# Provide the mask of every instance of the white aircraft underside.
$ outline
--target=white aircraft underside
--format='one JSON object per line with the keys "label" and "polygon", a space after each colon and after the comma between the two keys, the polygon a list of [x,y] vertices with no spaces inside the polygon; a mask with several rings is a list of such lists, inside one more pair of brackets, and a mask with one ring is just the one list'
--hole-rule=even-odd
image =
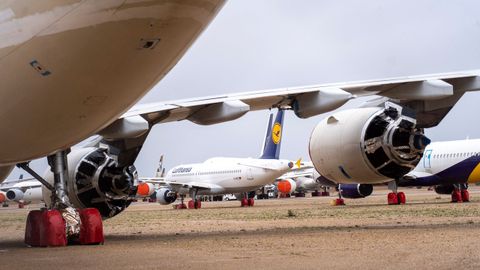
{"label": "white aircraft underside", "polygon": [[[0,118],[2,150],[0,154],[0,165],[7,165],[30,160],[67,148],[93,134],[120,116],[160,80],[175,64],[212,19],[224,2],[223,0],[192,1],[150,1],[126,1],[122,0],[90,1],[71,0],[67,1],[42,0],[38,1],[0,1],[0,98],[3,102],[0,111]],[[4,174],[11,170],[8,166],[0,171]]]}

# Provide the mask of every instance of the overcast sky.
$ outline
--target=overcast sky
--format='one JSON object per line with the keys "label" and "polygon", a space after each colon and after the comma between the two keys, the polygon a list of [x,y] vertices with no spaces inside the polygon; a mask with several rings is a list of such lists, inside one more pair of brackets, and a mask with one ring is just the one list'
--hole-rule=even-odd
{"label": "overcast sky", "polygon": [[[246,91],[334,82],[342,82],[473,69],[480,69],[480,1],[467,1],[433,0],[427,1],[409,0],[388,1],[380,0],[361,1],[279,0],[230,0],[212,23],[171,72],[142,99],[142,103]],[[187,121],[157,125],[150,134],[136,163],[140,176],[151,176],[155,171],[159,155],[164,154],[167,168],[183,163],[200,162],[213,156],[257,157],[261,149],[268,111],[249,113],[238,120],[213,126],[199,126]],[[435,141],[471,138],[480,138],[480,127],[476,122],[477,109],[480,102],[480,93],[472,93],[463,97],[438,127],[428,130],[427,134]],[[309,136],[313,128],[324,116],[318,116],[306,120],[297,118],[289,111],[285,123],[281,156],[288,159],[309,158],[307,149]],[[10,177],[18,177],[20,172],[16,170]]]}

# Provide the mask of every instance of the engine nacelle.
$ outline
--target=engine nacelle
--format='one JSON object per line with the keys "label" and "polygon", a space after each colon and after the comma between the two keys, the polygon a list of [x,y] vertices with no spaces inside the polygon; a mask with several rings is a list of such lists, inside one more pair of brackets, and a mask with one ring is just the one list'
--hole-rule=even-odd
{"label": "engine nacelle", "polygon": [[26,203],[34,202],[38,202],[42,200],[42,191],[41,187],[36,187],[34,188],[30,188],[25,190],[25,192],[19,189],[13,188],[15,189],[11,189],[6,192],[6,196],[8,200],[17,202],[22,201]]}
{"label": "engine nacelle", "polygon": [[340,184],[339,187],[339,191],[340,193],[343,197],[351,199],[364,198],[371,195],[373,191],[373,185],[369,184]]}
{"label": "engine nacelle", "polygon": [[162,205],[167,205],[172,203],[175,202],[177,198],[177,194],[171,190],[167,188],[161,188],[157,190],[155,196],[158,202]]}
{"label": "engine nacelle", "polygon": [[4,192],[0,191],[0,203],[4,203],[7,199],[6,194]]}
{"label": "engine nacelle", "polygon": [[137,187],[137,197],[142,198],[149,197],[153,194],[155,193],[155,188],[153,184],[149,183],[140,183]]}
{"label": "engine nacelle", "polygon": [[403,108],[395,104],[387,103],[385,108],[360,108],[341,111],[330,116],[319,123],[313,131],[310,139],[309,150],[311,159],[317,171],[326,178],[336,183],[383,183],[400,177],[413,170],[420,160],[426,147],[431,141],[423,135],[423,131],[415,128],[416,120],[410,116],[406,115]]}
{"label": "engine nacelle", "polygon": [[[105,149],[93,147],[85,147],[87,148],[72,149],[68,156],[68,167],[69,181],[67,185],[70,202],[77,208],[97,208],[104,218],[112,217],[121,212],[129,205],[136,194],[137,189],[135,185],[136,174],[136,170],[134,166],[122,167],[117,167],[114,159],[107,154]],[[47,188],[43,187],[43,194],[44,200],[47,206],[51,205],[51,192]],[[54,184],[53,175],[51,171],[47,170],[44,177],[49,183]]]}
{"label": "engine nacelle", "polygon": [[454,186],[452,185],[438,185],[434,187],[435,192],[438,194],[443,194],[447,195],[452,194],[452,193],[454,190]]}
{"label": "engine nacelle", "polygon": [[295,179],[297,187],[296,188],[297,192],[302,192],[316,190],[320,189],[323,186],[320,184],[314,179],[310,177],[298,177]]}
{"label": "engine nacelle", "polygon": [[24,195],[23,191],[22,191],[19,189],[11,189],[7,191],[6,194],[7,199],[11,201],[18,201],[23,199]]}
{"label": "engine nacelle", "polygon": [[290,179],[285,179],[287,180],[282,180],[278,182],[277,186],[278,190],[282,193],[288,194],[292,193],[296,190],[297,186],[296,182],[294,180]]}

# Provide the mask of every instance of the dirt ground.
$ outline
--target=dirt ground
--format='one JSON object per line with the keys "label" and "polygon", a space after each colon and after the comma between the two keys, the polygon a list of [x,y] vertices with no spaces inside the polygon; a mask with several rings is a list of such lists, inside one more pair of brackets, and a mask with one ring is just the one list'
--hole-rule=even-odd
{"label": "dirt ground", "polygon": [[473,189],[471,203],[451,204],[449,196],[423,190],[408,189],[407,193],[407,205],[386,206],[386,191],[377,192],[375,196],[360,200],[346,200],[347,206],[335,207],[329,205],[332,198],[297,198],[270,200],[257,200],[255,206],[250,208],[239,208],[239,202],[218,202],[204,203],[199,210],[173,210],[171,206],[162,206],[155,203],[137,203],[118,216],[104,222],[106,241],[104,246],[73,246],[58,248],[28,248],[23,245],[23,236],[27,209],[16,209],[14,205],[0,210],[0,269],[84,269],[88,267],[95,269],[412,269],[480,269],[480,189]]}

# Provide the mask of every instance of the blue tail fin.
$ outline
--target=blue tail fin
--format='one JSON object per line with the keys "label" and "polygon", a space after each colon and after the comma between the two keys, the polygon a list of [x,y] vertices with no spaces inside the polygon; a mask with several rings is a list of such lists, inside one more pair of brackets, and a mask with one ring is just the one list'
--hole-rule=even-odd
{"label": "blue tail fin", "polygon": [[270,120],[267,129],[267,133],[266,135],[262,153],[259,159],[279,159],[281,143],[281,141],[283,130],[284,110],[279,109],[273,125],[272,124],[272,115],[270,115]]}

